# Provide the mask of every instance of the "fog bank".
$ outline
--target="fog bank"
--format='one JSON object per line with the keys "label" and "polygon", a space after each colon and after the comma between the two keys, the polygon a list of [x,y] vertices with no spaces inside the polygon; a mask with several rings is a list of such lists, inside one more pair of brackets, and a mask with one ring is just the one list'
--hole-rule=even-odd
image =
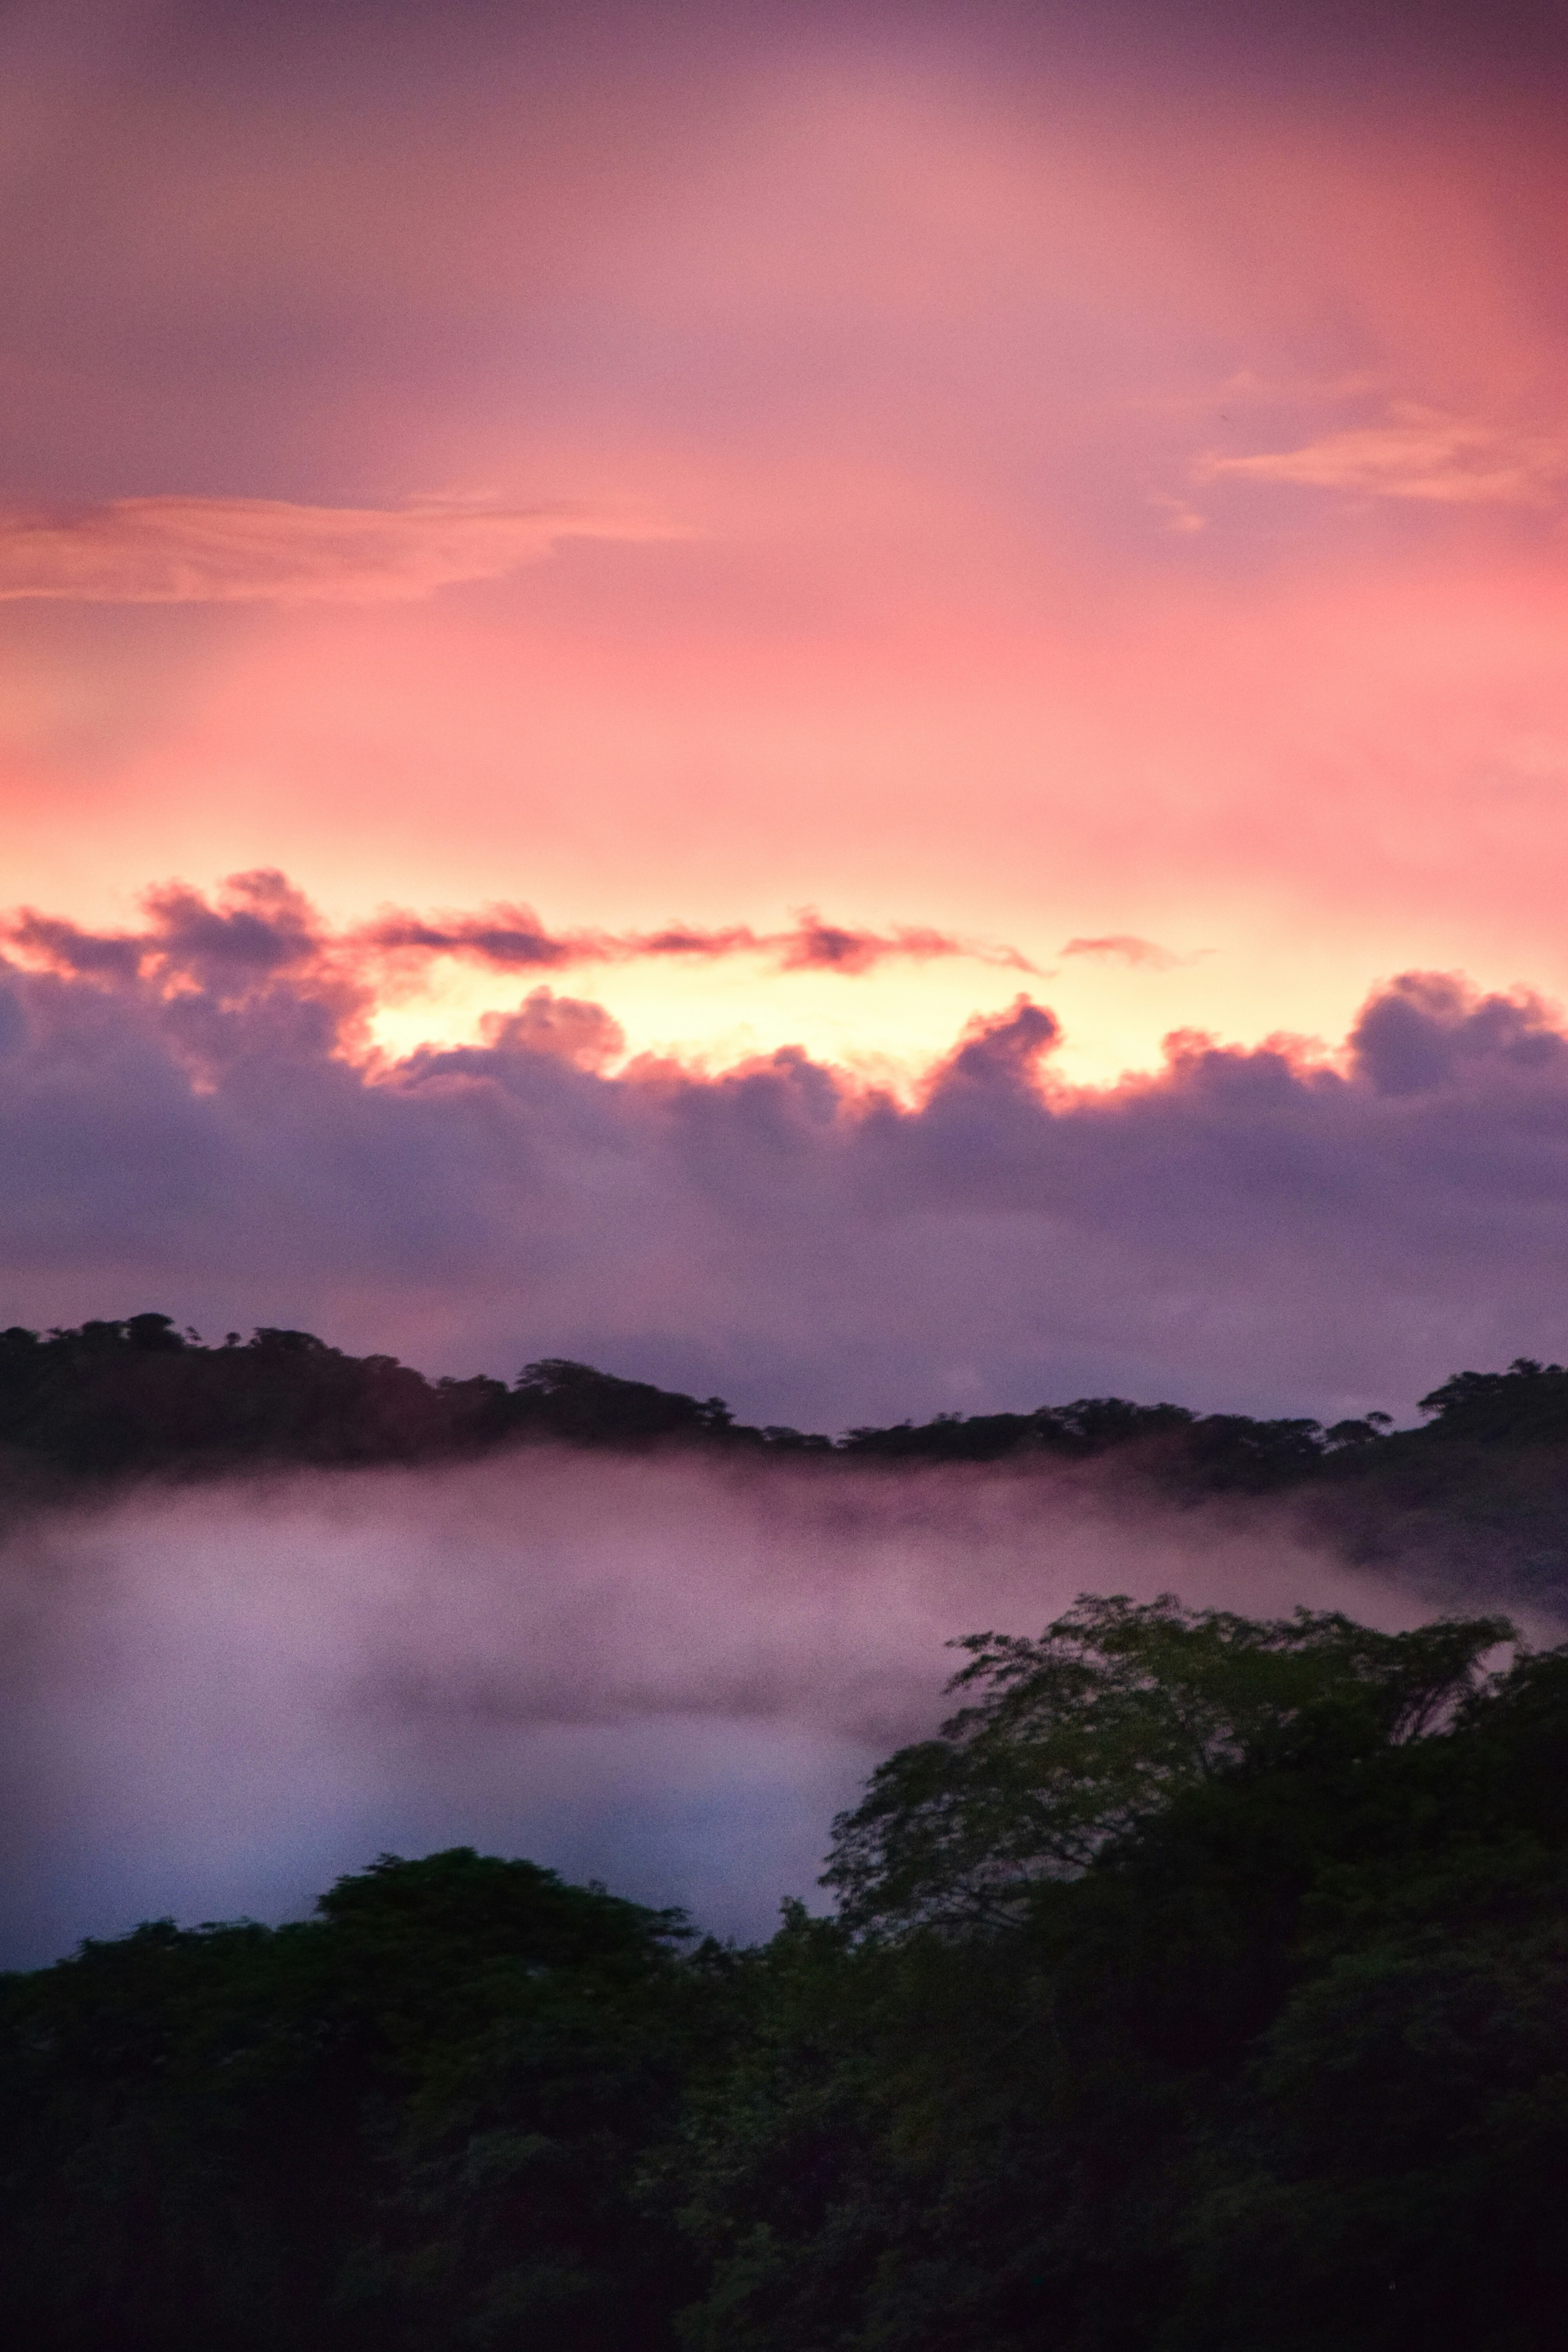
{"label": "fog bank", "polygon": [[939,1721],[952,1637],[988,1626],[1033,1633],[1086,1589],[1277,1614],[1306,1602],[1391,1628],[1434,1612],[1412,1581],[1356,1572],[1326,1552],[1277,1505],[1152,1507],[1093,1470],[849,1472],[537,1453],[444,1472],[322,1474],[139,1496],[105,1508],[51,1515],[11,1534],[0,1553],[2,1962],[27,1966],[151,1916],[284,1917],[383,1849],[414,1853],[455,1842],[529,1856],[647,1902],[685,1904],[702,1926],[745,1937],[766,1933],[783,1894],[811,1897],[832,1818],[880,1756]]}

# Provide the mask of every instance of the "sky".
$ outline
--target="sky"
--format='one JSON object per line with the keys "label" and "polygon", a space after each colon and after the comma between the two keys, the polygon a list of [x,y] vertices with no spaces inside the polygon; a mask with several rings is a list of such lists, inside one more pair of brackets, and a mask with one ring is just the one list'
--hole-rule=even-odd
{"label": "sky", "polygon": [[1410,1411],[1458,1362],[1567,1353],[1568,415],[1568,25],[1541,7],[907,5],[161,5],[49,0],[0,17],[0,1318],[47,1324],[157,1306],[208,1331],[282,1322],[460,1373],[568,1352],[812,1425],[1113,1391],[1260,1411]]}

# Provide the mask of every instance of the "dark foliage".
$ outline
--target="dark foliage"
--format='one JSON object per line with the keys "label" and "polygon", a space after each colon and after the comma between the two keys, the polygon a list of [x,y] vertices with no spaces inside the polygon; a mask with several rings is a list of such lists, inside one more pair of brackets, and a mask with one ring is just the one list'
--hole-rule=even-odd
{"label": "dark foliage", "polygon": [[89,1943],[68,1964],[5,1981],[0,2296],[10,2344],[109,2352],[239,2347],[388,2347],[549,2341],[572,2352],[669,2345],[669,2314],[693,2285],[692,2265],[671,2226],[647,2218],[632,2198],[639,2153],[670,2128],[679,2081],[689,2068],[704,1969],[673,1958],[684,1936],[678,1914],[653,1914],[531,1865],[456,1850],[409,1864],[389,1856],[323,1896],[314,1921],[272,1931],[252,1925],[182,1930],[160,1921],[116,1943]]}
{"label": "dark foliage", "polygon": [[390,1356],[351,1357],[308,1332],[267,1328],[210,1347],[159,1312],[40,1334],[17,1327],[0,1332],[0,1520],[140,1480],[188,1481],[298,1467],[354,1468],[466,1461],[538,1443],[647,1454],[683,1449],[758,1465],[780,1462],[894,1478],[935,1468],[959,1475],[991,1464],[1016,1481],[1068,1475],[1120,1497],[1142,1496],[1166,1508],[1272,1498],[1289,1511],[1305,1540],[1366,1567],[1413,1568],[1434,1596],[1487,1589],[1529,1605],[1568,1599],[1568,1370],[1520,1359],[1502,1373],[1459,1372],[1423,1400],[1424,1426],[1396,1431],[1380,1412],[1324,1426],[1308,1418],[1263,1419],[1099,1397],[1015,1414],[955,1415],[829,1435],[737,1423],[722,1398],[689,1396],[556,1357],[527,1363],[511,1385],[489,1377],[429,1380]]}
{"label": "dark foliage", "polygon": [[1088,1599],[1036,1640],[976,1635],[958,1685],[964,1705],[936,1740],[890,1759],[837,1830],[830,1875],[847,1898],[837,1921],[790,1906],[773,1942],[745,1953],[691,1947],[679,1919],[463,1849],[342,1878],[305,1924],[149,1927],[0,1985],[0,2308],[16,2352],[355,2352],[373,2347],[534,2352],[1555,2352],[1568,2271],[1568,1652],[1494,1660],[1506,1628],[1485,1619],[1388,1636],[1328,1614],[1275,1622]]}
{"label": "dark foliage", "polygon": [[1460,1372],[1423,1400],[1426,1426],[1395,1431],[1383,1413],[1325,1426],[1309,1419],[1194,1413],[1178,1405],[1090,1398],[1026,1412],[958,1416],[851,1431],[839,1437],[738,1423],[721,1398],[700,1399],[553,1357],[527,1364],[511,1386],[490,1377],[430,1380],[389,1356],[350,1357],[309,1333],[269,1328],[210,1347],[152,1312],[40,1335],[19,1327],[0,1332],[0,1513],[136,1479],[187,1480],[290,1466],[363,1467],[463,1460],[537,1442],[641,1453],[689,1448],[753,1462],[786,1461],[897,1476],[928,1466],[1001,1465],[1020,1481],[1041,1470],[1088,1476],[1177,1506],[1262,1496],[1285,1499],[1309,1538],[1365,1565],[1415,1562],[1432,1591],[1472,1590],[1478,1579],[1524,1601],[1568,1595],[1568,1370],[1521,1359],[1501,1373]]}
{"label": "dark foliage", "polygon": [[527,1363],[511,1387],[489,1376],[431,1381],[390,1356],[351,1357],[308,1332],[265,1327],[211,1347],[160,1312],[37,1333],[19,1326],[0,1331],[0,1444],[15,1466],[33,1463],[71,1475],[200,1474],[258,1462],[349,1465],[456,1457],[531,1438],[618,1447],[699,1444],[889,1465],[1089,1459],[1124,1452],[1163,1487],[1194,1493],[1279,1491],[1316,1480],[1402,1479],[1414,1489],[1472,1480],[1482,1457],[1568,1456],[1568,1370],[1520,1359],[1504,1373],[1460,1372],[1423,1401],[1426,1427],[1394,1433],[1385,1414],[1337,1423],[1195,1413],[1180,1405],[1096,1397],[1020,1413],[940,1414],[928,1423],[856,1428],[837,1439],[781,1426],[739,1425],[721,1397],[696,1398],[555,1357]]}
{"label": "dark foliage", "polygon": [[189,1476],[257,1465],[362,1465],[458,1458],[532,1437],[580,1444],[642,1446],[659,1442],[713,1442],[728,1435],[731,1420],[721,1399],[700,1401],[558,1359],[528,1364],[512,1387],[489,1378],[429,1380],[389,1356],[349,1357],[308,1332],[263,1328],[243,1345],[236,1333],[216,1349],[178,1332],[165,1315],[147,1313],[119,1322],[99,1321],[42,1336],[18,1327],[0,1333],[0,1441],[16,1470],[101,1477],[150,1473]]}
{"label": "dark foliage", "polygon": [[1496,1624],[1449,1625],[1390,1638],[1330,1616],[1276,1625],[1119,1602],[1083,1604],[1037,1644],[979,1639],[963,1681],[971,1702],[938,1741],[890,1759],[839,1828],[830,1875],[849,1899],[838,1924],[792,1915],[772,1948],[746,1962],[747,2019],[732,2060],[688,2098],[679,2174],[685,2220],[711,2266],[708,2291],[682,2325],[700,2352],[1545,2352],[1559,2342],[1568,2259],[1559,2192],[1568,2170],[1568,1654],[1527,1658],[1496,1680],[1481,1670]]}

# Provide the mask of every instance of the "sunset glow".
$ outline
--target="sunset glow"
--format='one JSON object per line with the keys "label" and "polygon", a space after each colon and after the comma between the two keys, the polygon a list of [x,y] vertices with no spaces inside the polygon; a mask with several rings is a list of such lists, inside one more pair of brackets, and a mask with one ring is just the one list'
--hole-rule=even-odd
{"label": "sunset glow", "polygon": [[[50,965],[17,909],[103,940],[141,934],[171,885],[229,907],[231,877],[282,875],[334,937],[363,937],[392,910],[438,927],[525,905],[552,938],[722,934],[731,948],[517,965],[447,951],[355,964],[354,1003],[326,1050],[370,1087],[421,1053],[521,1038],[534,991],[603,1009],[592,1066],[602,1081],[659,1065],[705,1083],[787,1048],[910,1109],[972,1021],[1002,1022],[1020,995],[1051,1010],[1058,1095],[1161,1070],[1173,1032],[1336,1068],[1367,997],[1413,971],[1550,1010],[1568,995],[1568,653],[1565,182],[1557,51],[1529,14],[1482,50],[1439,11],[1420,43],[1226,10],[811,9],[301,9],[104,4],[12,9],[0,31],[8,215],[0,509],[0,744],[8,954],[25,976]],[[353,1322],[486,1344],[413,1253],[363,1276]],[[115,1253],[72,1269],[51,1246],[16,1272],[18,1311],[114,1276]],[[805,962],[776,944],[814,922],[851,936],[945,945]],[[191,1297],[211,1292],[172,1236],[121,1270]],[[66,961],[61,985],[102,991],[111,966]]]}

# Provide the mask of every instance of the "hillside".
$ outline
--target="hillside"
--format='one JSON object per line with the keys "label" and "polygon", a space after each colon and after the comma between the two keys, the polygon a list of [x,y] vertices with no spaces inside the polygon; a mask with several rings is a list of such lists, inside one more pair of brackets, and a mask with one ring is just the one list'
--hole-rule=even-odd
{"label": "hillside", "polygon": [[39,1333],[17,1326],[0,1333],[0,1491],[13,1507],[152,1478],[185,1481],[282,1467],[354,1468],[463,1461],[538,1443],[639,1452],[695,1448],[733,1459],[846,1466],[893,1475],[940,1466],[1004,1465],[1011,1475],[1078,1465],[1095,1483],[1180,1506],[1224,1498],[1278,1497],[1313,1537],[1362,1561],[1416,1562],[1445,1586],[1483,1576],[1521,1598],[1560,1599],[1568,1585],[1568,1369],[1520,1359],[1503,1372],[1459,1371],[1422,1400],[1423,1426],[1396,1431],[1381,1413],[1327,1425],[1095,1397],[1017,1412],[858,1427],[837,1435],[738,1423],[722,1398],[700,1399],[559,1358],[529,1362],[510,1385],[490,1377],[430,1379],[388,1355],[351,1356],[306,1331],[269,1328],[210,1347],[159,1312]]}

